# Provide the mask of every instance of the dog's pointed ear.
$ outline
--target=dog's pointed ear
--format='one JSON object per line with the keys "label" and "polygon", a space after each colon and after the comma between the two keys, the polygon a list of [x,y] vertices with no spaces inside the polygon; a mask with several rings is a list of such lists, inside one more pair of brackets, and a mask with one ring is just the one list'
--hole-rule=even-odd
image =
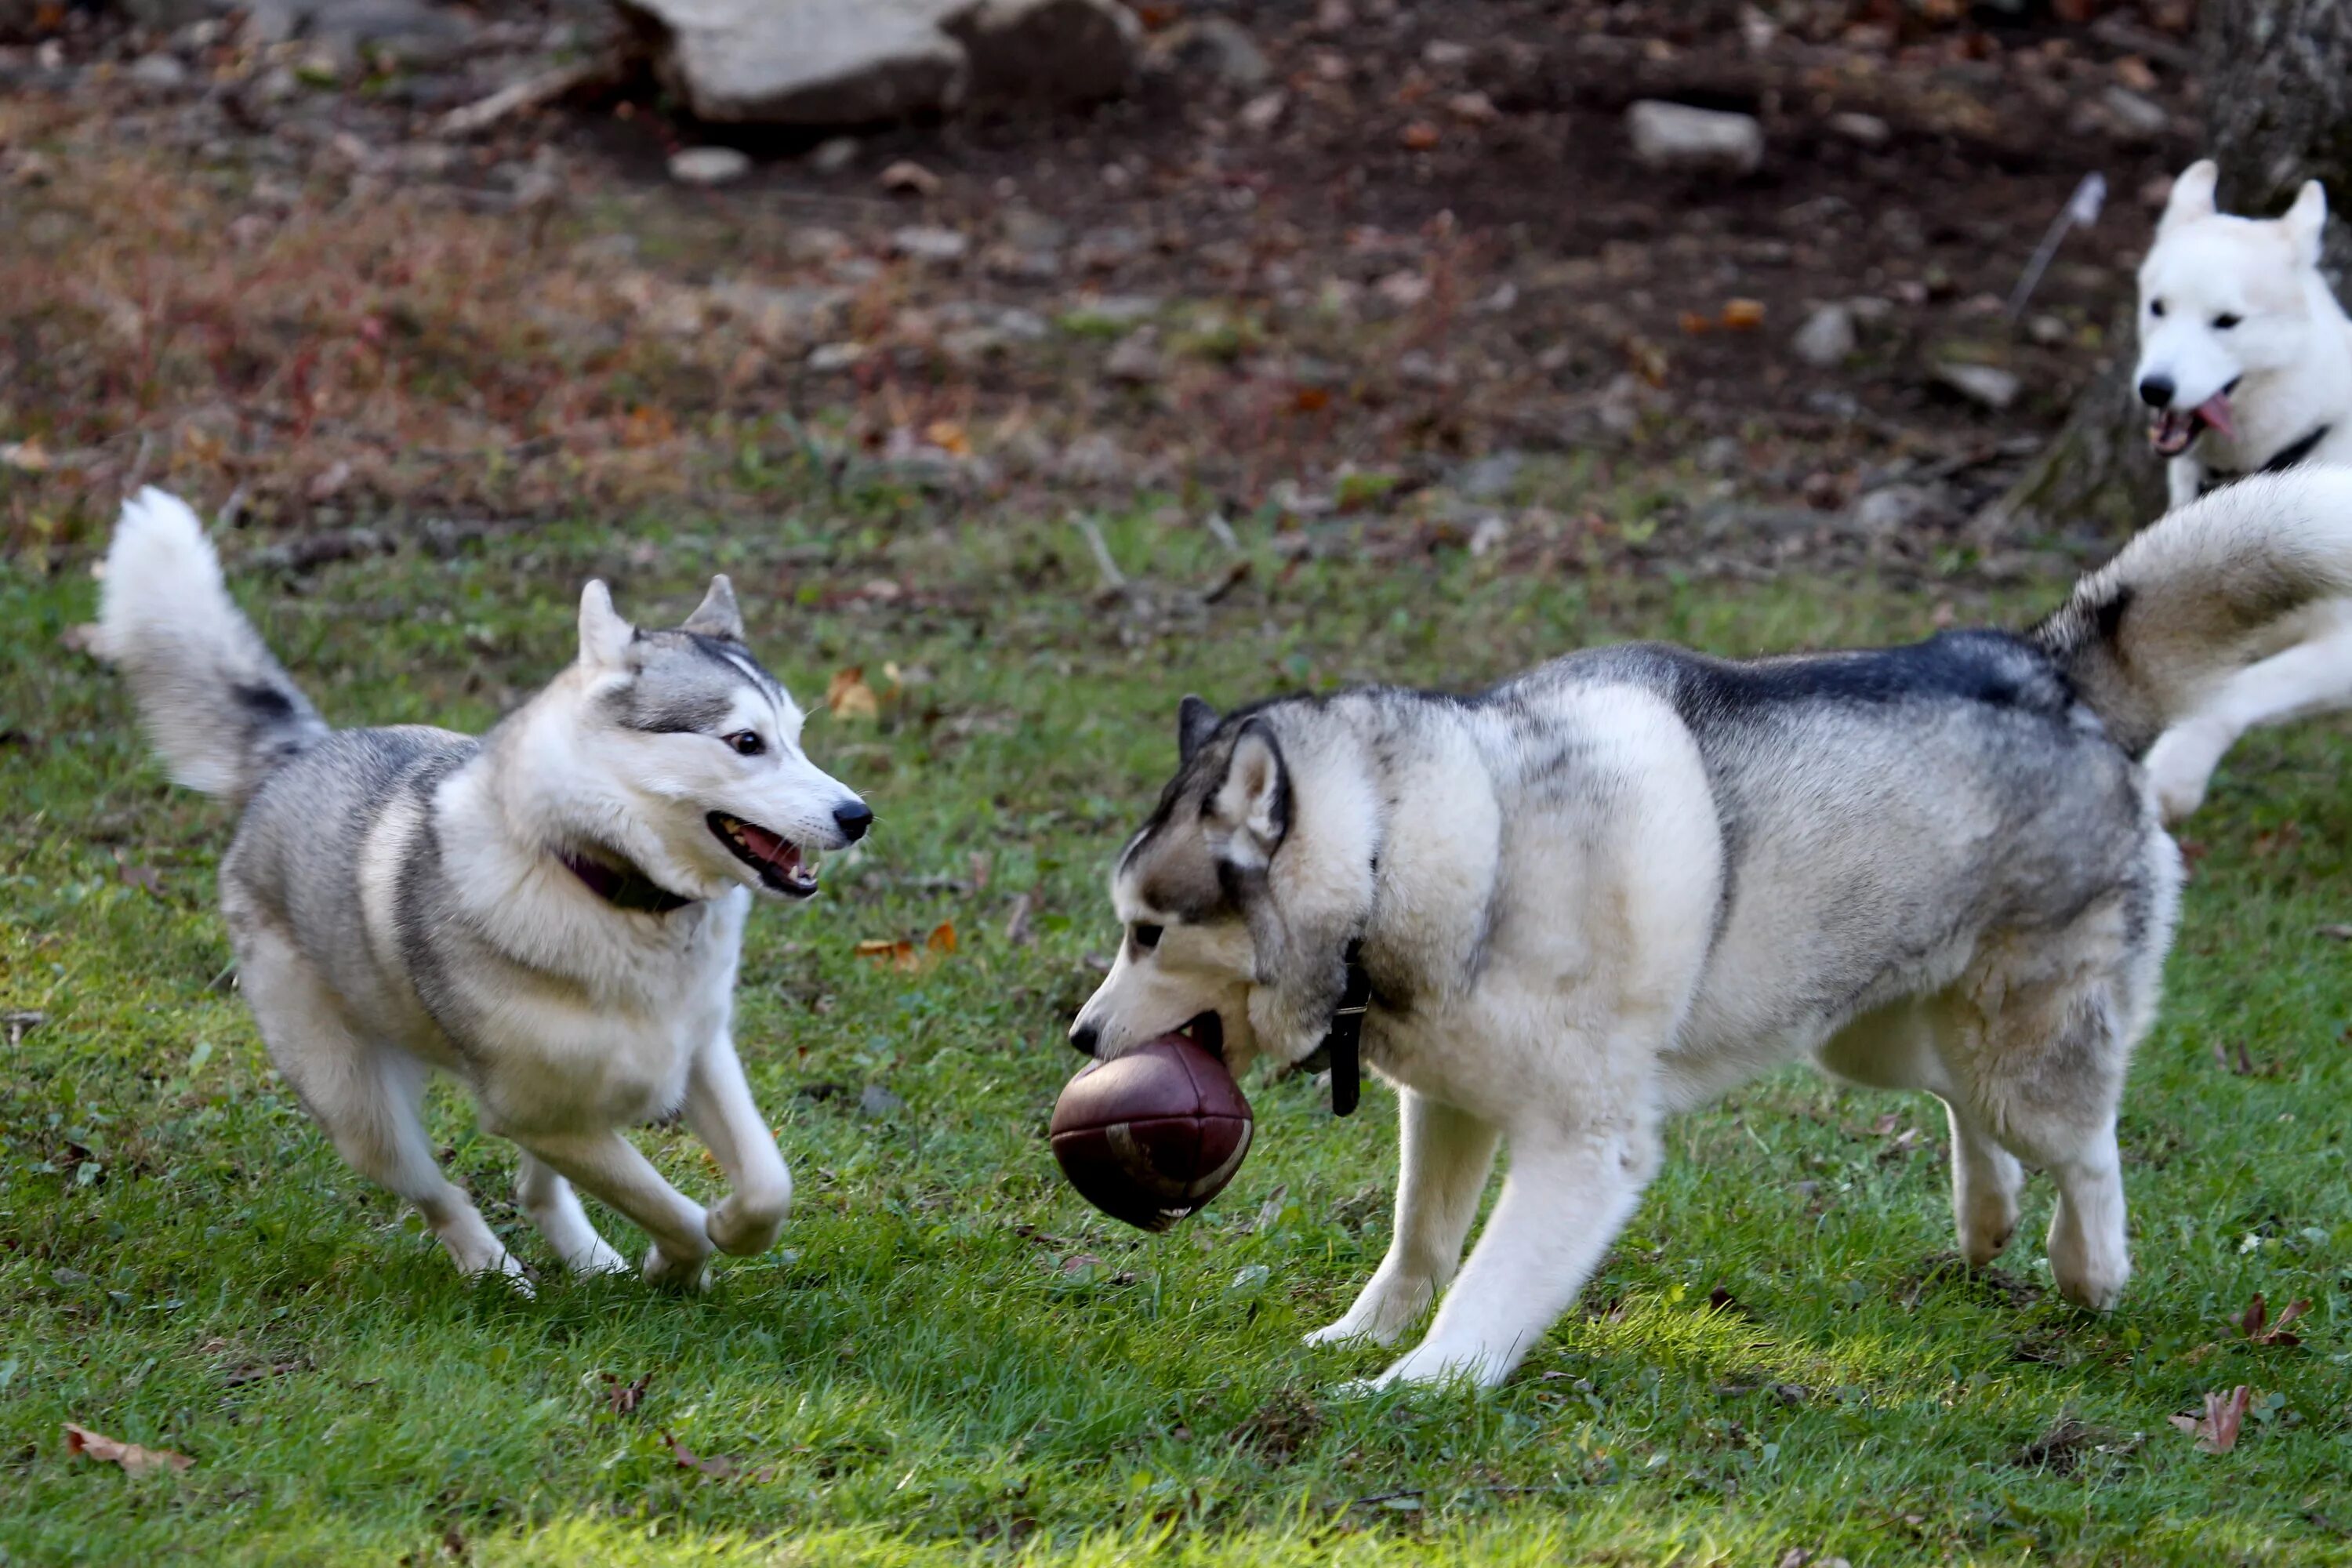
{"label": "dog's pointed ear", "polygon": [[729,578],[721,573],[712,578],[705,598],[682,625],[682,630],[740,644],[743,641],[744,627],[737,599]]}
{"label": "dog's pointed ear", "polygon": [[615,610],[608,589],[601,580],[591,580],[583,590],[579,614],[580,663],[593,669],[615,669],[625,665],[627,648],[635,636],[635,629]]}
{"label": "dog's pointed ear", "polygon": [[1286,837],[1290,822],[1291,793],[1286,765],[1272,726],[1261,717],[1245,721],[1235,742],[1224,779],[1215,796],[1216,816],[1234,827],[1234,849],[1255,848],[1259,867],[1268,860]]}
{"label": "dog's pointed ear", "polygon": [[2325,188],[2317,179],[2312,179],[2304,184],[2292,205],[2281,220],[2287,235],[2295,247],[2302,263],[2306,266],[2315,265],[2320,256],[2327,215],[2327,200]]}
{"label": "dog's pointed ear", "polygon": [[2191,164],[2175,179],[2157,230],[2159,236],[2179,225],[2216,216],[2215,192],[2219,174],[2218,164],[2211,159],[2202,159]]}
{"label": "dog's pointed ear", "polygon": [[1199,696],[1187,694],[1181,701],[1178,717],[1178,736],[1181,764],[1189,764],[1219,723],[1219,716],[1213,708]]}

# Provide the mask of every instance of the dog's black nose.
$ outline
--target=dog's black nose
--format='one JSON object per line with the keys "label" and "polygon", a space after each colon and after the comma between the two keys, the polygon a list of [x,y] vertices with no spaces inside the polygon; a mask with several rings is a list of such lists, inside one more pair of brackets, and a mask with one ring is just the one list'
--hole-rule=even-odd
{"label": "dog's black nose", "polygon": [[2150,375],[2139,381],[2137,391],[2141,401],[2151,407],[2161,409],[2168,407],[2175,395],[2176,385],[2171,378],[2160,375]]}
{"label": "dog's black nose", "polygon": [[1077,1025],[1073,1026],[1068,1035],[1069,1041],[1073,1048],[1082,1055],[1090,1058],[1094,1057],[1099,1037],[1098,1030],[1091,1026]]}
{"label": "dog's black nose", "polygon": [[873,821],[873,812],[861,801],[854,801],[835,808],[833,815],[837,826],[850,842],[856,842],[866,835]]}

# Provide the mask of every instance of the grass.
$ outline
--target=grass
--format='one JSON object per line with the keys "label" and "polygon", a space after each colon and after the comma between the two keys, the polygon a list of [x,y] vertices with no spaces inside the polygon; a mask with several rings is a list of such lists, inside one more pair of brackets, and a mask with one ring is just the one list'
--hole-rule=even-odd
{"label": "grass", "polygon": [[[2207,814],[2163,1019],[2137,1066],[2122,1127],[2139,1277],[2113,1317],[2086,1319],[2046,1291],[2046,1184],[2029,1188],[2029,1232],[1994,1274],[1952,1264],[1937,1106],[1784,1074],[1672,1127],[1666,1169],[1576,1310],[1499,1393],[1345,1403],[1329,1392],[1381,1355],[1307,1352],[1298,1337],[1340,1311],[1385,1245],[1393,1101],[1336,1122],[1303,1083],[1253,1082],[1259,1142],[1230,1193],[1175,1234],[1146,1239],[1097,1216],[1058,1184],[1041,1130],[1072,1060],[1057,1037],[1111,942],[1100,874],[1171,763],[1174,701],[1369,677],[1465,684],[1566,647],[1640,633],[1733,652],[1921,635],[1936,601],[2018,620],[2058,586],[1914,593],[1859,581],[1698,585],[1612,565],[1535,572],[1451,549],[1406,567],[1284,554],[1265,521],[1237,524],[1252,574],[1208,605],[1192,592],[1229,567],[1207,534],[1146,510],[1104,522],[1133,594],[1105,601],[1086,542],[1062,522],[949,521],[881,483],[814,497],[777,434],[773,464],[744,463],[775,521],[753,533],[641,515],[339,563],[294,581],[230,568],[265,633],[333,720],[481,725],[569,658],[572,595],[595,572],[644,619],[683,613],[715,567],[736,574],[761,652],[812,705],[849,666],[881,695],[879,720],[817,718],[811,750],[876,804],[883,828],[807,910],[758,913],[741,973],[738,1038],[801,1187],[782,1250],[723,1267],[706,1299],[544,1274],[535,1300],[462,1285],[412,1218],[341,1164],[269,1068],[238,996],[211,892],[225,814],[164,783],[136,739],[121,688],[58,638],[92,611],[88,537],[0,567],[1,1011],[42,1016],[0,1056],[0,1563],[1254,1563],[2352,1562],[2352,1193],[2346,1168],[2352,961],[2320,928],[2352,918],[2352,812],[2341,723],[2253,738],[2231,759]],[[434,1111],[450,1166],[534,1264],[552,1265],[507,1199],[512,1157],[446,1094]],[[188,1470],[133,1478],[65,1452],[63,1422],[194,1457]],[[2242,1383],[2256,1392],[2236,1450],[2202,1454],[2166,1419]],[[2299,1346],[2252,1344],[2230,1322],[2252,1294],[2313,1302]],[[860,939],[923,937],[949,921],[957,949],[910,971],[856,955]],[[643,1142],[691,1191],[712,1174],[683,1133],[648,1130]],[[904,1104],[867,1115],[869,1083]]]}

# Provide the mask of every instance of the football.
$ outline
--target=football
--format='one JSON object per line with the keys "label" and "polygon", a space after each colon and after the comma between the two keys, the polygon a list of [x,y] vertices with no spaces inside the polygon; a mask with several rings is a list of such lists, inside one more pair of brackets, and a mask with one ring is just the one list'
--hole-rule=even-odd
{"label": "football", "polygon": [[1249,1148],[1254,1126],[1250,1107],[1232,1075],[1216,1057],[1184,1035],[1170,1034],[1154,1039],[1112,1060],[1092,1063],[1063,1089],[1050,1121],[1050,1142],[1066,1180],[1102,1212],[1148,1231],[1162,1231],[1211,1201],[1232,1179]]}

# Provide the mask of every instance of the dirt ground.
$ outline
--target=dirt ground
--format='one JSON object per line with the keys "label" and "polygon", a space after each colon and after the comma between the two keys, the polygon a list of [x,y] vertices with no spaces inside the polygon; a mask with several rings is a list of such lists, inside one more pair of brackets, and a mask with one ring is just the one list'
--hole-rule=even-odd
{"label": "dirt ground", "polygon": [[[1085,112],[904,126],[843,139],[752,137],[681,122],[639,73],[462,140],[435,134],[440,115],[531,68],[607,47],[598,12],[507,3],[464,14],[477,46],[432,65],[324,62],[223,26],[141,36],[78,14],[47,43],[0,51],[0,501],[21,548],[81,538],[127,478],[165,475],[257,523],[318,531],[488,526],[575,508],[691,503],[726,512],[746,441],[888,472],[959,505],[1120,505],[1155,495],[1190,517],[1270,515],[1310,549],[1556,548],[1594,539],[1705,571],[1854,552],[1903,563],[1993,558],[2020,542],[1971,521],[2016,474],[2098,360],[2168,174],[2195,153],[2184,5],[2119,6],[2077,23],[1935,5],[1741,7],[1470,0],[1446,5],[1237,3],[1145,6],[1154,63],[1133,97]],[[1753,175],[1660,175],[1633,158],[1622,114],[1645,96],[1757,114],[1768,152]],[[2003,310],[2045,228],[2094,171],[2112,193],[2095,226],[2071,235],[2018,320]],[[664,173],[668,152],[717,139],[754,153],[751,175],[719,190],[682,189]],[[1243,27],[1266,58],[1263,79],[1240,81],[1180,43],[1212,10]],[[1842,363],[1808,364],[1791,340],[1827,304],[1849,309],[1858,339]],[[2008,371],[2016,394],[2001,407],[1954,386],[1952,365]],[[158,53],[185,63],[179,87],[153,80]]]}

